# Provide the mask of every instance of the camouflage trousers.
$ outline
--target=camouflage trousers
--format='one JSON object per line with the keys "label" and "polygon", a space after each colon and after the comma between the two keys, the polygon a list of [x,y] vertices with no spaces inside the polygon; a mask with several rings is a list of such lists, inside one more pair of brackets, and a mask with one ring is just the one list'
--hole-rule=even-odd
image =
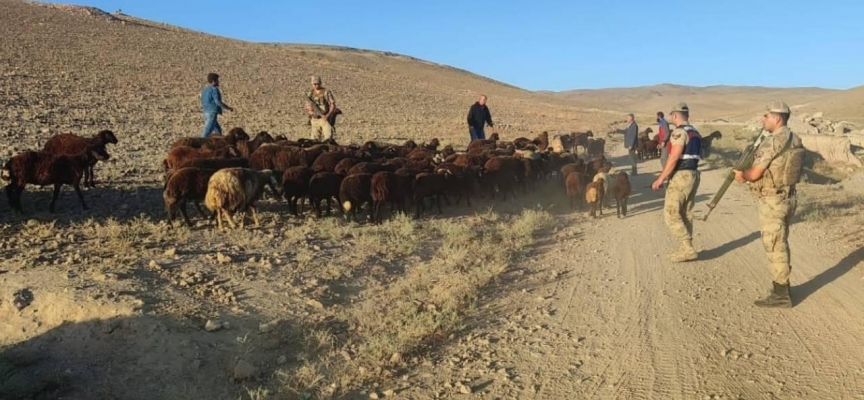
{"label": "camouflage trousers", "polygon": [[675,172],[668,184],[666,191],[664,209],[664,215],[665,223],[675,238],[682,242],[692,240],[693,228],[693,209],[695,202],[695,198],[700,182],[700,172],[697,170],[681,170]]}
{"label": "camouflage trousers", "polygon": [[790,257],[790,251],[788,241],[789,227],[797,206],[797,200],[795,196],[781,195],[783,196],[765,196],[757,198],[757,206],[763,245],[768,258],[774,282],[781,284],[788,284],[791,270]]}
{"label": "camouflage trousers", "polygon": [[326,119],[313,118],[310,121],[312,129],[311,139],[315,140],[324,141],[332,138],[334,129],[328,122]]}

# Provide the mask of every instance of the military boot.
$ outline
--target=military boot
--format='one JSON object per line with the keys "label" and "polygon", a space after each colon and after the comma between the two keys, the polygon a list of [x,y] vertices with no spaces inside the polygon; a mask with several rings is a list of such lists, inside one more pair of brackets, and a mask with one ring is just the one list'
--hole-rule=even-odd
{"label": "military boot", "polygon": [[680,248],[674,253],[670,255],[670,261],[675,262],[683,262],[695,260],[698,258],[698,252],[693,248],[691,239],[683,242]]}
{"label": "military boot", "polygon": [[773,281],[773,289],[771,293],[764,297],[755,301],[754,304],[759,307],[774,308],[791,308],[792,305],[789,288],[789,284],[779,284]]}

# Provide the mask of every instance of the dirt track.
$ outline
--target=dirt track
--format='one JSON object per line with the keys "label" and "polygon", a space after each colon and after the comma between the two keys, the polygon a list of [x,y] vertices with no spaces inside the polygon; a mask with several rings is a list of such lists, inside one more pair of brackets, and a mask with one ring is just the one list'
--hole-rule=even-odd
{"label": "dirt track", "polygon": [[[794,224],[791,232],[793,309],[765,310],[751,305],[771,284],[758,230],[755,205],[744,188],[735,184],[707,222],[696,222],[694,245],[701,251],[698,262],[671,264],[664,255],[676,246],[662,220],[662,193],[647,188],[659,170],[659,161],[653,160],[640,164],[640,175],[633,179],[632,215],[619,221],[609,209],[599,221],[588,222],[580,215],[561,222],[560,229],[576,229],[576,234],[565,233],[539,251],[535,261],[510,274],[517,287],[504,287],[489,294],[492,299],[478,314],[488,316],[478,321],[470,336],[443,352],[438,366],[427,369],[437,377],[414,391],[416,398],[426,398],[431,393],[458,393],[458,383],[505,398],[540,399],[624,398],[683,399],[702,398],[798,398],[819,399],[864,398],[864,301],[860,295],[862,273],[852,269],[864,259],[864,249],[853,249],[831,242],[834,238],[803,223]],[[704,171],[696,210],[701,210],[722,182],[724,170]],[[450,375],[440,372],[443,365]]]}

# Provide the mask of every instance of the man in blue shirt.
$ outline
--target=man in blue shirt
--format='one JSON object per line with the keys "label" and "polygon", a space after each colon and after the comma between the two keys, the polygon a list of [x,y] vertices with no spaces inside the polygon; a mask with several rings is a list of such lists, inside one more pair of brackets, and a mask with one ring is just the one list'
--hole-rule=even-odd
{"label": "man in blue shirt", "polygon": [[205,138],[209,136],[214,131],[218,134],[222,134],[221,127],[217,120],[217,116],[222,113],[223,108],[229,111],[235,110],[222,102],[219,87],[219,75],[214,73],[209,73],[207,77],[208,84],[203,90],[201,96],[201,102],[204,115],[205,125],[201,136]]}

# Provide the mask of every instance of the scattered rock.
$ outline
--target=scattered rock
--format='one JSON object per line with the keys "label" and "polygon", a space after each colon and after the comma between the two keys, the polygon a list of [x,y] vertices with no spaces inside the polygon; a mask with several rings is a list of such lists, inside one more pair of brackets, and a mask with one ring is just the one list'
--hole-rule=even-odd
{"label": "scattered rock", "polygon": [[19,290],[13,294],[13,304],[19,312],[30,305],[34,299],[34,296],[32,292],[28,287],[23,289]]}
{"label": "scattered rock", "polygon": [[306,301],[306,304],[310,306],[311,307],[322,310],[324,309],[324,305],[319,301],[312,299],[310,299]]}
{"label": "scattered rock", "polygon": [[233,260],[228,256],[220,252],[217,252],[216,258],[219,263],[223,264],[227,264],[232,262]]}
{"label": "scattered rock", "polygon": [[277,358],[277,364],[280,365],[287,363],[287,357],[284,355],[282,355]]}
{"label": "scattered rock", "polygon": [[212,320],[208,320],[205,324],[205,330],[208,332],[214,332],[219,330],[223,328],[223,325],[217,321]]}
{"label": "scattered rock", "polygon": [[380,397],[378,393],[373,391],[369,393],[369,398],[375,400],[380,398]]}
{"label": "scattered rock", "polygon": [[174,247],[168,249],[162,254],[166,257],[174,257],[176,254],[176,248],[172,248]]}
{"label": "scattered rock", "polygon": [[468,386],[460,383],[460,384],[457,385],[459,392],[463,394],[470,394],[473,392],[472,391],[471,387]]}
{"label": "scattered rock", "polygon": [[383,392],[383,395],[386,397],[390,397],[395,396],[395,391],[392,389],[388,389]]}
{"label": "scattered rock", "polygon": [[267,323],[263,323],[259,324],[259,332],[263,333],[267,333],[271,332],[276,329],[277,325],[278,327],[279,320],[275,320]]}

